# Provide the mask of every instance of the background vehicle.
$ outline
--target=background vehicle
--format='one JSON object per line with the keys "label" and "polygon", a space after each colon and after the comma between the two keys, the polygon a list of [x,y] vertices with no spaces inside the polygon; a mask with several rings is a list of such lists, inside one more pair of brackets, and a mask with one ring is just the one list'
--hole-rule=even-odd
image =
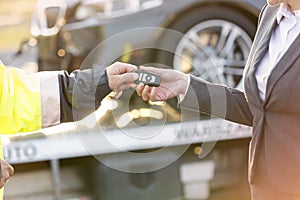
{"label": "background vehicle", "polygon": [[[251,41],[255,33],[258,14],[261,7],[265,4],[265,0],[221,1],[209,1],[189,0],[185,1],[175,0],[102,0],[98,1],[92,0],[84,1],[39,1],[36,14],[32,22],[32,34],[38,39],[39,57],[39,70],[46,70],[67,69],[71,71],[76,68],[89,66],[81,66],[82,62],[94,47],[100,43],[125,32],[150,27],[156,27],[174,30],[184,34],[189,37],[179,38],[184,35],[169,36],[169,32],[163,30],[159,32],[155,29],[148,29],[144,32],[137,31],[137,35],[120,38],[111,45],[103,46],[100,52],[86,64],[101,62],[105,63],[116,59],[139,65],[150,63],[159,63],[186,72],[194,73],[199,76],[195,69],[204,68],[208,70],[215,65],[222,69],[216,76],[203,77],[212,81],[225,83],[235,87],[238,82],[251,46]],[[157,49],[171,49],[172,53],[163,53]],[[217,64],[210,63],[211,57]],[[147,49],[142,47],[152,47]]]}
{"label": "background vehicle", "polygon": [[[51,1],[39,0],[32,24],[32,34],[38,41],[38,62],[39,70],[53,70],[62,69],[70,71],[80,68],[89,68],[98,62],[108,65],[115,61],[129,62],[138,65],[149,65],[160,67],[172,68],[198,76],[208,81],[224,84],[233,87],[241,87],[240,82],[255,32],[257,20],[260,8],[267,2],[263,0],[222,1],[178,0],[113,0]],[[176,108],[176,100],[170,100],[169,104]]]}
{"label": "background vehicle", "polygon": [[[64,69],[70,71],[79,68],[88,68],[97,63],[109,64],[117,60],[138,65],[153,65],[159,67],[169,67],[204,78],[209,81],[226,84],[235,87],[239,85],[246,60],[249,53],[256,26],[259,10],[265,4],[264,0],[217,1],[189,0],[122,0],[108,1],[102,0],[62,1],[41,1],[37,5],[37,9],[32,22],[32,34],[37,40],[39,70],[53,70]],[[195,115],[189,112],[183,113],[177,109],[173,101],[152,104],[152,102],[144,102],[131,91],[126,91],[120,100],[109,99],[110,104],[117,106],[111,110],[104,106],[104,114],[98,119],[98,123],[122,139],[119,128],[130,128],[137,131],[136,126],[160,125],[162,120],[166,121],[164,134],[171,136],[176,133],[178,137],[173,146],[166,148],[165,152],[152,159],[133,160],[122,152],[99,145],[98,154],[108,155],[109,161],[118,163],[118,165],[138,170],[146,169],[152,164],[160,163],[172,157],[178,148],[191,143],[182,156],[170,165],[157,171],[141,173],[128,173],[115,170],[94,160],[78,140],[78,136],[65,128],[47,135],[46,130],[24,137],[11,138],[12,142],[6,146],[6,157],[10,162],[15,163],[18,170],[24,174],[28,167],[52,172],[54,185],[49,179],[47,183],[50,188],[46,192],[55,194],[56,199],[64,199],[81,190],[83,194],[91,194],[92,199],[116,200],[121,199],[154,199],[159,200],[188,198],[182,175],[182,166],[191,163],[205,164],[206,161],[214,163],[214,174],[196,189],[202,188],[199,199],[208,198],[207,189],[219,192],[211,194],[211,199],[248,199],[246,176],[247,172],[247,152],[250,133],[249,128],[226,123],[222,130],[224,135],[204,159],[199,159],[205,139],[207,127],[220,125],[220,121],[216,120],[211,123],[208,116],[202,116],[201,128],[197,129],[193,122]],[[131,143],[121,139],[119,144],[126,144],[126,150],[137,153],[150,152],[159,149],[167,140],[160,141],[160,143]],[[99,141],[99,130],[89,130],[87,136],[89,137],[86,142]],[[188,122],[186,131],[176,131],[180,121]],[[209,170],[205,171],[190,170],[190,175],[209,174]],[[46,191],[42,188],[34,194],[41,200],[41,193]],[[235,192],[221,196],[227,187]],[[160,115],[149,114],[149,110]],[[195,133],[198,137],[191,142]],[[127,120],[126,116],[136,116]],[[53,147],[51,153],[47,147]],[[51,167],[46,163],[50,160]],[[72,184],[66,180],[73,180]],[[215,142],[214,138],[208,141]],[[120,121],[114,119],[125,119]]]}

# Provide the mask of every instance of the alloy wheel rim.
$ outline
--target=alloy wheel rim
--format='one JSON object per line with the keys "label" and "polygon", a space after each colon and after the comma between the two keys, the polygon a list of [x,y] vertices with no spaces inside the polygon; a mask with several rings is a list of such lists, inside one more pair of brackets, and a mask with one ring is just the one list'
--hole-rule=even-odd
{"label": "alloy wheel rim", "polygon": [[224,84],[231,87],[236,87],[241,83],[244,67],[246,64],[247,58],[250,52],[252,41],[251,37],[241,28],[237,25],[231,22],[224,20],[207,20],[196,25],[189,29],[184,36],[179,42],[175,50],[174,63],[174,69],[200,77],[208,81],[216,83]]}

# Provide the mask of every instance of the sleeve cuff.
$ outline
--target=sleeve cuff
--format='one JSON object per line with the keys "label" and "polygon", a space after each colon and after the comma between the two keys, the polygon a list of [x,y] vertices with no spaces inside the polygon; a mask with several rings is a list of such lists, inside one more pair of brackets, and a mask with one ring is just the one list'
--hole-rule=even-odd
{"label": "sleeve cuff", "polygon": [[187,86],[185,90],[185,93],[183,94],[179,94],[178,99],[180,104],[182,101],[183,101],[187,93],[190,83],[191,79],[189,75],[188,77],[188,81]]}
{"label": "sleeve cuff", "polygon": [[42,128],[47,127],[61,123],[60,122],[60,102],[59,87],[58,76],[58,72],[52,72],[48,71],[46,72],[40,72],[38,73],[40,80],[41,103],[42,105]]}

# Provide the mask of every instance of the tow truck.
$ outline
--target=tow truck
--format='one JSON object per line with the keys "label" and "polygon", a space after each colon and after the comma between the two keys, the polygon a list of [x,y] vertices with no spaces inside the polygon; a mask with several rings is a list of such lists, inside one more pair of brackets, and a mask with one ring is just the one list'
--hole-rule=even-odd
{"label": "tow truck", "polygon": [[[217,191],[223,188],[239,188],[247,192],[246,183],[243,189],[239,186],[246,182],[248,142],[251,136],[251,128],[221,119],[204,117],[198,121],[194,118],[200,114],[188,111],[176,116],[172,114],[172,108],[166,108],[165,114],[173,116],[162,119],[158,117],[159,107],[153,107],[149,110],[137,109],[132,110],[138,117],[138,121],[131,120],[132,126],[121,127],[128,122],[114,114],[114,109],[118,110],[116,105],[123,100],[116,101],[107,96],[98,110],[80,121],[67,123],[33,132],[14,135],[3,139],[5,158],[8,162],[12,163],[16,169],[16,174],[7,185],[6,192],[7,199],[19,199],[25,197],[29,199],[53,199],[57,200],[66,199],[161,199],[208,199]],[[116,126],[106,122],[108,116],[115,116]],[[189,116],[189,120],[181,119],[184,115]],[[242,198],[238,194],[236,198]]]}
{"label": "tow truck", "polygon": [[[67,123],[33,132],[3,137],[5,159],[14,165],[16,173],[6,187],[5,198],[9,200],[26,199],[35,200],[76,200],[100,200],[139,199],[148,200],[203,199],[211,200],[218,199],[250,199],[247,182],[248,145],[251,138],[251,128],[223,120],[176,109],[175,101],[159,102],[144,102],[130,91],[119,100],[107,98],[96,112],[77,122]],[[185,1],[175,0],[96,0],[56,1],[38,0],[37,9],[33,16],[31,31],[35,37],[31,39],[37,46],[39,70],[58,70],[52,66],[71,71],[79,67],[96,43],[116,38],[120,48],[116,49],[114,45],[104,45],[105,51],[101,49],[93,57],[93,64],[100,60],[111,63],[111,57],[120,59],[124,62],[132,62],[137,65],[154,62],[174,67],[175,69],[201,77],[208,81],[226,84],[231,87],[240,87],[242,71],[251,47],[259,11],[266,2],[261,0],[223,1],[219,0],[209,1],[191,0]],[[172,55],[140,48],[141,46],[172,50]],[[167,29],[188,37],[170,37],[160,31]],[[135,30],[134,36],[130,30]],[[86,67],[91,63],[85,62]],[[108,56],[108,60],[102,56]]]}

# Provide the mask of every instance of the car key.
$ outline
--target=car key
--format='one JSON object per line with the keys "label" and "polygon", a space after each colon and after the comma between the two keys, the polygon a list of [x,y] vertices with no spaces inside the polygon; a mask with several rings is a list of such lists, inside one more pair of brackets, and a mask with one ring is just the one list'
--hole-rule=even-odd
{"label": "car key", "polygon": [[146,71],[142,70],[136,70],[135,72],[139,74],[139,78],[134,82],[137,84],[141,82],[146,85],[148,85],[154,87],[158,87],[160,84],[160,76],[156,74],[150,73]]}

